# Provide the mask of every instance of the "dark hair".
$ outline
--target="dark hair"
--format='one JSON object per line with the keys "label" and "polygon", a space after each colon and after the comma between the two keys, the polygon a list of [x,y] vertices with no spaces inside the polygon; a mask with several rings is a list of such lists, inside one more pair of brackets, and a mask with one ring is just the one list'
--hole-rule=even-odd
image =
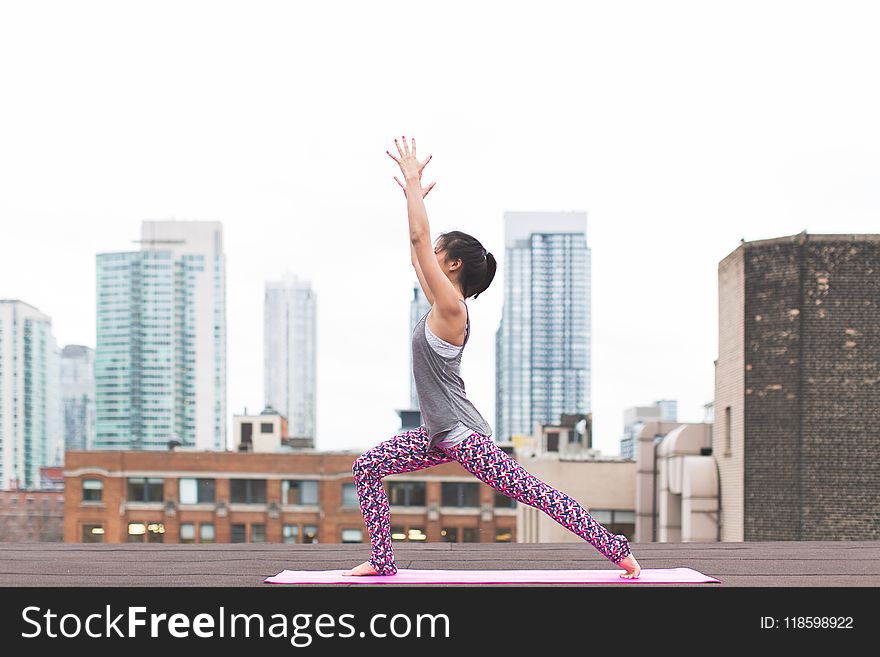
{"label": "dark hair", "polygon": [[458,231],[451,231],[439,234],[438,241],[446,252],[447,261],[461,259],[463,264],[459,280],[465,298],[471,297],[476,298],[489,287],[496,273],[497,263],[493,255],[485,249],[477,239],[468,234]]}

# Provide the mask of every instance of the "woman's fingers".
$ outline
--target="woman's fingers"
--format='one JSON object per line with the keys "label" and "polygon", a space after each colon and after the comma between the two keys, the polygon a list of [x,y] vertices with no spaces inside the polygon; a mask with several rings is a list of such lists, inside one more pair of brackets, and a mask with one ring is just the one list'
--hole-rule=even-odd
{"label": "woman's fingers", "polygon": [[398,181],[397,182],[398,185],[400,185],[400,189],[403,190],[403,198],[406,198],[406,187],[403,183],[398,180],[397,180],[397,176],[394,176],[394,179]]}
{"label": "woman's fingers", "polygon": [[420,177],[423,169],[431,159],[432,155],[427,158],[424,163],[419,164],[416,154],[416,147],[415,138],[412,139],[412,150],[410,151],[409,145],[404,134],[402,137],[403,143],[403,149],[401,149],[400,141],[396,138],[394,139],[400,158],[398,158],[386,150],[386,153],[398,164],[405,175],[409,175],[408,172],[412,170],[413,163],[416,167],[415,170]]}
{"label": "woman's fingers", "polygon": [[436,183],[434,182],[433,181],[426,190],[423,196],[423,199],[429,193]]}
{"label": "woman's fingers", "polygon": [[405,198],[407,198],[406,189],[405,185],[404,185],[398,180],[396,176],[394,176],[394,178],[401,187],[404,194]]}

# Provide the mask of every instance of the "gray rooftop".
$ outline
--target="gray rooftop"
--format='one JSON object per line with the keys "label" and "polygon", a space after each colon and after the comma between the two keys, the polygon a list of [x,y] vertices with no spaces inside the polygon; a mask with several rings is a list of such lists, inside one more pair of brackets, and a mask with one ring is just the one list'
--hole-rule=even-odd
{"label": "gray rooftop", "polygon": [[[366,560],[369,554],[368,544],[216,544],[212,545],[132,544],[0,543],[0,586],[68,586],[77,587],[100,586],[166,587],[173,586],[271,586],[261,581],[284,570],[345,570]],[[880,586],[880,541],[779,542],[643,544],[631,543],[642,569],[689,567],[720,580],[720,584],[649,584],[655,586],[739,587],[744,586],[795,587],[800,586]],[[515,543],[422,544],[403,543],[394,545],[398,568],[434,569],[619,569],[586,543],[542,544]]]}

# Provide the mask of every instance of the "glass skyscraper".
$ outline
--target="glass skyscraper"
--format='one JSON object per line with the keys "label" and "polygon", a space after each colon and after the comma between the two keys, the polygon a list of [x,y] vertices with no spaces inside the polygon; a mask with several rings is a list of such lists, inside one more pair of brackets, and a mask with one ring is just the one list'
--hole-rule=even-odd
{"label": "glass skyscraper", "polygon": [[66,345],[61,352],[60,373],[60,388],[62,403],[64,442],[66,450],[88,450],[94,447],[96,427],[94,365],[95,350],[88,347],[79,345]]}
{"label": "glass skyscraper", "polygon": [[[410,303],[409,336],[411,337],[414,331],[416,325],[425,314],[429,311],[431,307],[421,288],[420,284],[416,283],[413,288],[413,296]],[[408,342],[409,362],[409,378],[410,400],[410,409],[420,409],[418,394],[416,389],[413,371],[412,352],[411,346]]]}
{"label": "glass skyscraper", "polygon": [[143,221],[141,251],[97,254],[97,338],[95,368],[97,423],[96,449],[166,449],[172,439],[183,445],[208,450],[226,450],[226,359],[225,258],[222,248],[222,225],[218,222],[178,221]]}
{"label": "glass skyscraper", "polygon": [[51,319],[36,308],[19,300],[0,300],[0,489],[35,489],[40,487],[40,467],[63,465],[63,443],[60,424],[58,349],[52,331]]}
{"label": "glass skyscraper", "polygon": [[265,404],[286,417],[288,421],[288,433],[290,437],[315,439],[316,429],[316,371],[317,367],[316,348],[316,297],[308,282],[299,280],[294,274],[286,274],[281,281],[266,282],[264,302],[264,390]]}
{"label": "glass skyscraper", "polygon": [[496,416],[497,438],[502,443],[517,435],[532,436],[538,423],[559,423],[562,414],[585,414],[591,412],[591,370],[590,253],[586,238],[586,212],[505,212],[504,217],[505,245],[504,270],[504,298],[501,324],[496,335]]}

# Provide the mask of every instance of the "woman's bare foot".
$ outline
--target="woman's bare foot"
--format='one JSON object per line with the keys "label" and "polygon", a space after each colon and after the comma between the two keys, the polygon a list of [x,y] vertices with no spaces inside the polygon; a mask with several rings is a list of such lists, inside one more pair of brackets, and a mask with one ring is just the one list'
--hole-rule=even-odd
{"label": "woman's bare foot", "polygon": [[631,553],[617,565],[626,570],[626,573],[620,574],[621,578],[633,579],[638,578],[641,570],[639,565],[633,554]]}
{"label": "woman's bare foot", "polygon": [[343,574],[343,576],[361,576],[378,575],[378,573],[369,562],[365,562],[352,569],[348,572]]}

